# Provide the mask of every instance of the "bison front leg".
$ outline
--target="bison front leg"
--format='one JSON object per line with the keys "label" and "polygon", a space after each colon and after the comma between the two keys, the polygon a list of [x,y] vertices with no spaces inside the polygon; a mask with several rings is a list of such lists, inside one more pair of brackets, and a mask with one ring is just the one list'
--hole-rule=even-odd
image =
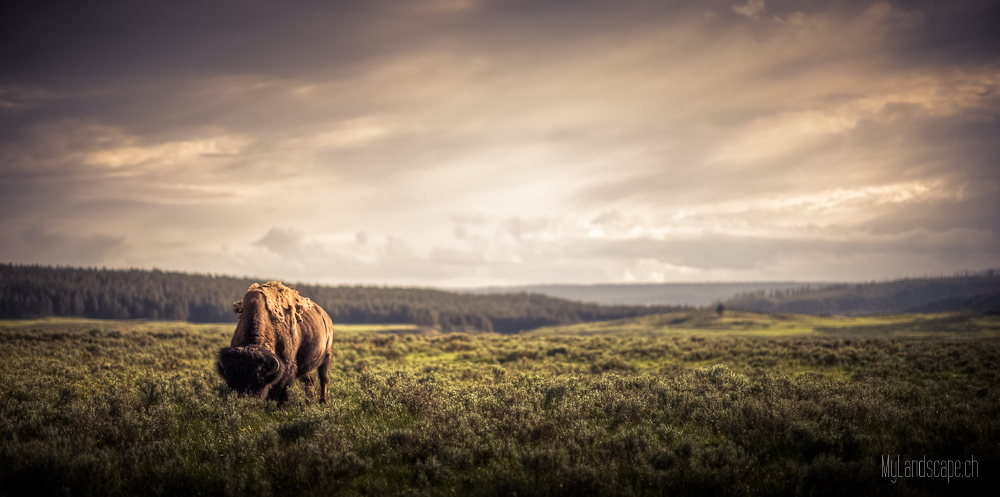
{"label": "bison front leg", "polygon": [[271,388],[267,396],[268,399],[277,401],[280,406],[286,403],[289,397],[288,392],[288,386],[282,386],[275,388]]}
{"label": "bison front leg", "polygon": [[307,372],[307,374],[298,378],[302,385],[307,398],[312,399],[314,394],[313,391],[314,380],[311,374]]}
{"label": "bison front leg", "polygon": [[289,396],[288,389],[293,386],[297,375],[297,365],[291,363],[286,366],[287,370],[283,374],[282,378],[272,383],[268,395],[268,399],[275,400],[282,405],[287,402]]}

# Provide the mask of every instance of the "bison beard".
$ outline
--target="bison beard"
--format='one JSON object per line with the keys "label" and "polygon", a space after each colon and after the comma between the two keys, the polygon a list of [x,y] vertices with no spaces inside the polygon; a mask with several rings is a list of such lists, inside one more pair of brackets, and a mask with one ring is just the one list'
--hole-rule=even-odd
{"label": "bison beard", "polygon": [[323,403],[327,402],[328,373],[333,347],[333,325],[327,313],[309,299],[301,297],[298,292],[275,281],[270,281],[262,285],[252,284],[242,300],[233,303],[233,310],[241,316],[229,348],[220,349],[217,370],[231,389],[242,395],[285,402],[289,396],[287,390],[297,379],[303,383],[307,396],[312,397],[312,370],[317,369],[320,382],[320,396]]}

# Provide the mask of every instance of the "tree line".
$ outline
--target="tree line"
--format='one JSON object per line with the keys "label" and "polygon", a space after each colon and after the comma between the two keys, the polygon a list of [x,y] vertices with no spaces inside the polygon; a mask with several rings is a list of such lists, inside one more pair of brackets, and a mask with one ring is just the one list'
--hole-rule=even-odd
{"label": "tree line", "polygon": [[[0,264],[0,318],[17,319],[56,316],[72,316],[101,319],[143,319],[200,322],[235,322],[238,318],[232,311],[232,302],[240,299],[251,284],[262,280],[225,276],[133,269],[127,270]],[[536,294],[522,293],[477,295],[423,288],[363,286],[326,286],[295,284],[297,290],[324,308],[336,323],[409,323],[449,331],[468,330],[510,333],[551,325],[625,318],[686,308],[679,306],[610,306],[577,302]]]}

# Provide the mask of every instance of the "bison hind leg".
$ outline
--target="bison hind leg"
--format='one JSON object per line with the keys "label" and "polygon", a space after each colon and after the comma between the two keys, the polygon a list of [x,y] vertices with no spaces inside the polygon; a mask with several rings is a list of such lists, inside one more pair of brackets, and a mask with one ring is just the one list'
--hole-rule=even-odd
{"label": "bison hind leg", "polygon": [[310,372],[298,378],[302,385],[307,398],[312,399],[314,394],[313,391],[314,380]]}
{"label": "bison hind leg", "polygon": [[328,374],[331,363],[331,354],[328,352],[325,356],[322,363],[318,366],[317,373],[319,378],[320,388],[320,397],[323,404],[327,403],[327,387],[329,382],[329,378]]}

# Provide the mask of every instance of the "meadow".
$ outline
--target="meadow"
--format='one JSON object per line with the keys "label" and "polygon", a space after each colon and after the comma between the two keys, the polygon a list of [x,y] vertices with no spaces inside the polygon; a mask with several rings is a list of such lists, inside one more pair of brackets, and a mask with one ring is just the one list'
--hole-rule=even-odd
{"label": "meadow", "polygon": [[[930,495],[948,492],[989,495],[1000,456],[1000,319],[996,316],[953,314],[848,318],[689,311],[608,322],[545,328],[518,335],[442,333],[412,325],[338,325],[328,405],[309,401],[297,385],[286,405],[232,396],[212,368],[218,349],[228,345],[234,326],[172,322],[106,321],[53,318],[0,324],[0,495],[695,495]],[[977,477],[886,477],[883,458],[976,461]]]}

